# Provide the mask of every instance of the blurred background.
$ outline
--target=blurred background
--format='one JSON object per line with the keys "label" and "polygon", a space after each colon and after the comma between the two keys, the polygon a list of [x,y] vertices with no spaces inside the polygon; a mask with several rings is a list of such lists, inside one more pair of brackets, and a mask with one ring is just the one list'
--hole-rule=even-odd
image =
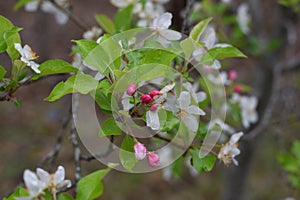
{"label": "blurred background", "polygon": [[[202,12],[199,17],[212,16],[217,27],[226,32],[221,39],[237,46],[250,58],[246,59],[230,59],[227,64],[239,72],[239,81],[253,86],[252,93],[259,97],[259,104],[260,122],[255,125],[247,132],[254,135],[242,143],[242,153],[238,158],[240,165],[227,167],[218,162],[212,172],[194,177],[185,170],[182,176],[168,181],[163,179],[161,171],[145,174],[130,174],[114,171],[104,178],[104,193],[100,199],[120,200],[127,199],[133,200],[142,198],[146,200],[157,199],[175,200],[188,199],[208,200],[213,199],[245,199],[249,200],[264,199],[284,199],[289,196],[300,200],[300,192],[293,188],[287,174],[280,165],[277,159],[278,152],[288,151],[293,141],[300,138],[300,108],[299,104],[300,94],[300,26],[299,3],[292,7],[286,7],[273,0],[259,0],[239,1],[232,0],[226,11],[218,11],[219,6],[211,7],[210,11]],[[43,100],[58,82],[68,77],[63,75],[44,79],[21,88],[14,95],[23,103],[19,109],[12,102],[0,102],[0,183],[0,197],[12,192],[22,181],[23,170],[28,168],[34,170],[41,162],[44,157],[53,147],[63,119],[67,112],[71,97],[67,96],[56,102],[50,103]],[[81,39],[84,31],[70,20],[62,27],[55,22],[53,15],[39,11],[31,13],[25,12],[23,8],[16,12],[11,9],[17,1],[13,0],[7,1],[1,0],[0,5],[0,14],[11,20],[16,26],[25,28],[20,32],[23,44],[29,44],[39,56],[39,63],[48,59],[60,59],[72,62],[70,54],[72,46],[71,39]],[[72,12],[89,28],[97,24],[94,15],[101,13],[112,17],[117,10],[108,0],[71,0]],[[238,6],[247,1],[249,7],[249,13],[251,17],[251,32],[243,35],[235,29],[225,15],[235,15]],[[62,163],[66,168],[68,178],[72,179],[74,175],[74,165],[72,147],[66,135],[56,164]],[[181,30],[182,23],[181,14],[182,8],[186,7],[186,2],[182,0],[170,0],[165,9],[175,14],[173,27],[177,30]],[[103,167],[99,161],[95,160],[90,162],[83,162],[83,175]],[[9,58],[5,55],[0,55],[1,64],[9,71],[10,67]],[[279,74],[273,69],[277,65],[283,66]],[[215,5],[219,5],[219,1],[210,1]],[[268,108],[269,104],[273,104],[273,109]]]}

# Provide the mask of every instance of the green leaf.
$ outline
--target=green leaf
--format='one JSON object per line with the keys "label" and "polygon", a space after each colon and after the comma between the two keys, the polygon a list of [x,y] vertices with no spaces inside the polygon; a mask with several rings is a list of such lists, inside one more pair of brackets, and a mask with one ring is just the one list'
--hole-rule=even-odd
{"label": "green leaf", "polygon": [[22,28],[14,27],[11,30],[7,31],[4,33],[4,37],[6,44],[7,48],[6,50],[8,54],[12,60],[16,60],[19,56],[19,52],[15,49],[14,44],[16,43],[20,43],[21,41],[20,37],[18,33],[18,32],[22,30]]}
{"label": "green leaf", "polygon": [[61,193],[58,197],[58,200],[74,200],[74,198],[69,195],[65,193],[62,194]]}
{"label": "green leaf", "polygon": [[49,60],[44,62],[39,66],[39,70],[42,72],[40,74],[36,74],[31,78],[34,80],[35,80],[42,76],[49,75],[57,74],[68,73],[74,72],[74,73],[78,72],[78,69],[74,67],[70,64],[62,60]]}
{"label": "green leaf", "polygon": [[103,90],[99,89],[97,90],[96,91],[91,93],[92,96],[95,100],[97,104],[102,110],[102,111],[111,112],[111,95],[113,94],[109,93],[106,94]]}
{"label": "green leaf", "polygon": [[0,15],[0,53],[6,51],[7,46],[5,40],[4,36],[5,32],[6,32],[12,29],[14,26],[9,20],[4,17]]}
{"label": "green leaf", "polygon": [[127,170],[130,171],[132,171],[132,169],[138,161],[135,156],[134,153],[134,146],[135,142],[133,140],[130,136],[126,135],[123,140],[122,142],[120,151],[119,156],[121,162],[123,167]]}
{"label": "green leaf", "polygon": [[169,75],[175,73],[171,71],[171,68],[165,65],[157,64],[146,64],[135,68],[132,71],[129,75],[129,76],[132,76],[127,78],[131,79],[136,81],[134,82],[146,81],[151,80],[158,77],[166,77]]}
{"label": "green leaf", "polygon": [[0,15],[0,53],[7,51],[8,54],[11,58],[14,61],[19,55],[17,51],[14,47],[14,43],[21,43],[20,37],[18,33],[18,32],[23,29],[14,26],[9,20],[4,17]]}
{"label": "green leaf", "polygon": [[22,187],[18,187],[15,192],[8,197],[9,198],[5,198],[2,200],[15,200],[15,197],[24,197],[29,196],[28,192],[23,188]]}
{"label": "green leaf", "polygon": [[132,17],[133,5],[131,5],[127,7],[119,10],[116,14],[114,20],[116,30],[119,32],[127,30],[130,28],[131,19]]}
{"label": "green leaf", "polygon": [[95,17],[100,26],[104,29],[107,33],[112,34],[115,32],[115,27],[113,22],[110,18],[105,15],[99,14],[97,14],[96,17]]}
{"label": "green leaf", "polygon": [[247,56],[245,55],[240,51],[236,48],[230,45],[229,46],[225,45],[227,46],[221,47],[221,46],[210,49],[206,54],[205,53],[201,59],[200,63],[210,65],[212,65],[215,59],[220,59],[236,57],[246,58]]}
{"label": "green leaf", "polygon": [[101,126],[99,132],[99,137],[107,136],[112,135],[120,135],[122,134],[122,130],[119,127],[115,120],[111,118],[110,118],[106,120],[105,120]]}
{"label": "green leaf", "polygon": [[199,150],[195,149],[196,150],[190,150],[190,151],[192,155],[192,164],[193,166],[199,173],[208,172],[212,170],[214,166],[216,159],[216,157],[212,155],[208,155],[202,158],[199,157]]}
{"label": "green leaf", "polygon": [[146,64],[151,63],[155,63],[159,64],[168,65],[169,66],[171,62],[178,54],[175,53],[170,50],[162,49],[151,49],[144,53],[144,56],[142,60],[141,59],[141,63]]}
{"label": "green leaf", "polygon": [[113,73],[114,68],[115,69],[119,69],[121,64],[121,53],[122,49],[117,41],[112,37],[110,37],[98,45],[91,51],[88,54],[84,60],[84,64],[91,66],[97,69],[100,73],[106,75],[104,76],[108,76],[108,73]]}
{"label": "green leaf", "polygon": [[279,153],[277,157],[278,161],[284,169],[288,172],[293,173],[297,173],[299,171],[299,167],[297,161],[297,159],[289,153]]}
{"label": "green leaf", "polygon": [[[295,156],[297,159],[299,167],[300,165],[300,141],[294,141],[292,145],[291,152],[292,150],[292,152]],[[300,172],[300,169],[299,170]]]}
{"label": "green leaf", "polygon": [[182,49],[185,55],[185,59],[188,60],[192,54],[193,51],[201,47],[201,45],[197,43],[193,40],[191,38],[188,38],[184,39],[184,40],[180,42],[181,49]]}
{"label": "green leaf", "polygon": [[84,74],[77,74],[77,75],[69,77],[65,82],[61,82],[57,84],[50,94],[45,100],[52,102],[58,99],[67,94],[78,92],[82,94],[86,94],[96,89],[97,89],[98,81],[95,80],[92,76]]}
{"label": "green leaf", "polygon": [[212,18],[208,18],[206,19],[205,19],[200,22],[195,26],[193,28],[191,32],[189,37],[195,41],[198,42],[200,37],[208,23],[212,20]]}
{"label": "green leaf", "polygon": [[0,65],[0,80],[4,80],[3,79],[7,71],[6,70],[3,66]]}
{"label": "green leaf", "polygon": [[99,170],[88,175],[82,178],[78,183],[78,191],[76,196],[76,200],[92,200],[102,195],[103,191],[103,184],[101,181],[104,177],[110,170],[110,168],[106,168],[108,169],[100,170]]}
{"label": "green leaf", "polygon": [[95,41],[87,40],[73,40],[77,45],[79,50],[80,56],[81,54],[82,59],[85,59],[90,52],[98,45]]}
{"label": "green leaf", "polygon": [[32,80],[35,80],[41,77],[42,76],[57,74],[61,74],[74,72],[74,73],[78,72],[78,69],[74,67],[70,64],[62,60],[49,60],[47,61],[42,63],[39,67],[39,70],[42,72],[39,74],[35,74],[32,78]]}
{"label": "green leaf", "polygon": [[19,10],[21,7],[26,6],[24,5],[30,2],[34,0],[19,0],[18,2],[14,4],[13,11],[16,11]]}
{"label": "green leaf", "polygon": [[162,127],[163,128],[159,131],[162,132],[172,132],[172,128],[173,129],[179,124],[179,120],[178,117],[174,116],[172,112],[170,111],[166,111],[166,120]]}

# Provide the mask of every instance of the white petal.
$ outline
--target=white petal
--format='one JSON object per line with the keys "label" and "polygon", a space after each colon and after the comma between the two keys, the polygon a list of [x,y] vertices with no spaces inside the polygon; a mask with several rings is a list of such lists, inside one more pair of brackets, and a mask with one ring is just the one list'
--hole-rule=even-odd
{"label": "white petal", "polygon": [[164,29],[168,29],[171,24],[172,14],[168,12],[166,13],[165,13],[157,18],[154,19],[152,24],[153,28]]}
{"label": "white petal", "polygon": [[62,25],[66,24],[69,18],[67,14],[66,14],[60,10],[57,9],[53,14],[55,15],[56,22],[60,25]]}
{"label": "white petal", "polygon": [[138,27],[146,27],[149,23],[149,21],[145,19],[142,19],[138,21],[137,24]]}
{"label": "white petal", "polygon": [[105,76],[102,74],[98,72],[95,76],[94,79],[98,81],[103,79]]}
{"label": "white petal", "polygon": [[230,139],[230,142],[229,143],[233,145],[233,144],[237,143],[242,136],[243,136],[243,132],[239,132],[237,133],[232,135]]}
{"label": "white petal", "polygon": [[130,1],[126,0],[111,0],[110,3],[119,8],[123,8],[128,6],[129,4],[130,6]]}
{"label": "white petal", "polygon": [[197,106],[196,105],[192,105],[188,107],[187,111],[189,114],[200,115],[205,115],[205,112]]}
{"label": "white petal", "polygon": [[205,46],[209,49],[211,49],[213,47],[217,40],[217,38],[215,30],[212,26],[207,26],[202,34],[200,38],[200,41],[205,43]]}
{"label": "white petal", "polygon": [[59,189],[60,188],[68,188],[72,186],[72,184],[70,180],[64,180],[57,185]]}
{"label": "white petal", "polygon": [[169,84],[165,86],[165,87],[160,90],[160,94],[161,92],[163,94],[168,92],[172,90],[175,86],[175,82],[171,83],[173,84]]}
{"label": "white petal", "polygon": [[53,15],[53,11],[54,13],[57,8],[52,4],[52,3],[47,1],[43,1],[43,3],[41,5],[41,10],[47,13],[52,13]]}
{"label": "white petal", "polygon": [[234,165],[238,166],[238,162],[233,156],[232,160],[234,164]]}
{"label": "white petal", "polygon": [[160,126],[159,118],[158,113],[157,111],[147,111],[146,116],[147,126],[151,128],[153,130],[159,130]]}
{"label": "white petal", "polygon": [[33,61],[30,61],[26,64],[31,67],[32,70],[39,74],[40,72],[39,68],[38,70],[39,65],[40,64],[38,64]]}
{"label": "white petal", "polygon": [[185,91],[182,91],[180,94],[179,98],[177,99],[180,109],[186,110],[190,104],[191,103],[190,96],[189,92]]}
{"label": "white petal", "polygon": [[232,45],[225,43],[221,43],[214,45],[214,47],[218,47],[222,48],[231,47]]}
{"label": "white petal", "polygon": [[123,110],[128,111],[132,108],[133,108],[134,105],[130,103],[129,94],[128,96],[126,92],[123,93],[125,94],[123,94],[121,102],[123,106]]}
{"label": "white petal", "polygon": [[167,29],[163,30],[161,30],[159,31],[160,35],[161,35],[165,38],[170,41],[173,41],[180,40],[182,36],[181,33],[178,32],[173,30]]}
{"label": "white petal", "polygon": [[33,1],[26,3],[24,7],[25,11],[29,12],[33,12],[37,11],[39,3],[39,2],[40,1],[36,0],[34,1]]}
{"label": "white petal", "polygon": [[23,49],[20,43],[15,43],[14,46],[15,49],[19,52],[22,57],[24,56]]}
{"label": "white petal", "polygon": [[190,115],[187,115],[183,117],[183,120],[187,127],[187,129],[188,127],[191,131],[196,132],[198,128],[198,122],[194,116]]}
{"label": "white petal", "polygon": [[204,92],[198,92],[197,94],[196,92],[197,99],[197,103],[204,101],[207,97],[207,94]]}
{"label": "white petal", "polygon": [[163,47],[167,48],[170,42],[169,43],[169,39],[168,41],[165,37],[159,36],[156,38],[156,42],[157,40]]}
{"label": "white petal", "polygon": [[65,178],[65,170],[63,166],[59,166],[56,172],[55,172],[53,181],[55,185],[56,185],[62,182]]}
{"label": "white petal", "polygon": [[38,194],[40,192],[40,188],[41,188],[40,182],[37,177],[36,174],[29,170],[25,170],[23,177],[24,181],[26,186],[29,191],[30,194],[33,195]]}
{"label": "white petal", "polygon": [[39,178],[43,183],[48,184],[51,177],[49,173],[44,170],[40,168],[37,168],[36,172],[38,177],[39,177]]}
{"label": "white petal", "polygon": [[204,53],[206,52],[204,48],[202,46],[201,48],[194,50],[192,54],[195,60],[199,62],[201,59]]}

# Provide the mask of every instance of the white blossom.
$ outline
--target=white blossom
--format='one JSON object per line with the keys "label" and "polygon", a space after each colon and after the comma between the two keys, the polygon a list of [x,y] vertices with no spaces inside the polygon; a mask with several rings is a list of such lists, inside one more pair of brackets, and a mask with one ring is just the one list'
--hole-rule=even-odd
{"label": "white blossom", "polygon": [[195,105],[190,105],[191,103],[190,93],[186,91],[182,91],[180,94],[179,98],[177,99],[176,106],[176,112],[180,118],[186,125],[191,131],[196,132],[198,128],[198,122],[195,116],[193,115],[205,115],[205,112]]}
{"label": "white blossom", "polygon": [[229,165],[232,161],[235,165],[238,165],[238,161],[235,158],[236,156],[240,154],[240,150],[238,148],[238,143],[239,139],[243,136],[243,133],[242,132],[238,132],[240,133],[233,134],[230,139],[226,144],[222,146],[218,154],[218,159],[220,159],[225,165]]}
{"label": "white blossom", "polygon": [[172,14],[167,12],[158,17],[154,19],[151,25],[151,28],[154,29],[158,37],[155,39],[158,41],[165,47],[167,47],[169,43],[169,41],[177,40],[181,39],[181,35],[180,33],[173,30],[168,29],[170,26],[172,22],[171,20],[172,18]]}
{"label": "white blossom", "polygon": [[71,181],[69,180],[65,180],[65,170],[63,166],[59,166],[55,173],[54,174],[50,174],[44,170],[40,168],[37,168],[37,175],[42,182],[49,188],[52,190],[56,191],[63,188],[70,187],[71,185]]}
{"label": "white blossom", "polygon": [[245,128],[249,128],[251,123],[256,123],[258,120],[258,114],[256,110],[257,105],[258,101],[256,97],[254,96],[249,96],[251,97],[246,96],[242,96],[236,93],[233,93],[231,98],[231,102],[233,103],[237,103],[239,106],[241,110],[242,123]]}
{"label": "white blossom", "polygon": [[99,38],[103,31],[101,28],[95,26],[94,25],[91,29],[85,32],[84,31],[83,37],[84,39],[89,40],[97,40]]}
{"label": "white blossom", "polygon": [[[24,7],[25,11],[30,12],[34,12],[38,10],[39,6],[40,6],[42,11],[46,13],[49,13],[54,15],[56,20],[58,24],[63,25],[68,21],[68,15],[55,6],[52,2],[48,1],[45,1],[35,0],[27,3]],[[55,3],[59,6],[63,8],[68,8],[69,6],[69,4],[67,0],[55,0]]]}
{"label": "white blossom", "polygon": [[26,45],[22,48],[21,44],[17,43],[15,43],[14,46],[16,50],[20,53],[21,57],[21,61],[23,62],[33,70],[37,73],[41,73],[40,72],[39,68],[38,70],[39,64],[35,63],[33,60],[37,59],[39,57],[36,54],[36,53],[31,50],[30,46]]}
{"label": "white blossom", "polygon": [[182,84],[185,89],[189,92],[190,92],[191,95],[197,104],[198,103],[204,101],[207,97],[206,93],[201,91],[196,93],[195,91],[198,89],[199,85],[199,84],[196,83],[192,85],[188,82],[186,82]]}
{"label": "white blossom", "polygon": [[245,128],[249,128],[251,122],[252,123],[256,123],[258,119],[258,115],[256,110],[257,104],[258,103],[257,98],[253,96],[249,97],[245,96],[242,96],[240,102],[241,109],[242,115],[242,123]]}
{"label": "white blossom", "polygon": [[219,85],[225,85],[227,86],[231,84],[232,82],[232,81],[228,79],[228,74],[226,72],[222,71],[219,75],[218,73],[217,76],[213,75],[214,74],[209,74],[207,75],[207,79],[211,81],[213,83]]}
{"label": "white blossom", "polygon": [[[199,48],[199,49],[194,50],[192,54],[195,60],[199,62],[204,54],[210,49],[217,47],[225,48],[226,47],[230,46],[229,44],[217,43],[218,42],[218,38],[215,31],[214,27],[210,26],[207,26],[204,30],[199,39],[199,43],[200,42],[204,44],[204,46]],[[221,68],[221,64],[218,60],[214,60],[213,64],[211,66],[216,69],[220,69]]]}
{"label": "white blossom", "polygon": [[237,20],[238,24],[240,27],[240,28],[244,34],[249,34],[250,30],[249,25],[251,19],[248,10],[249,12],[249,7],[247,3],[244,3],[240,5],[237,10]]}

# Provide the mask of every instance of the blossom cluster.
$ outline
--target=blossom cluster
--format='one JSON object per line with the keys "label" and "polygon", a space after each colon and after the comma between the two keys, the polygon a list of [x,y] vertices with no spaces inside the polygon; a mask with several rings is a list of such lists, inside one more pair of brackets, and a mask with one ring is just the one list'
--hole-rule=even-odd
{"label": "blossom cluster", "polygon": [[69,180],[65,180],[65,170],[63,166],[59,166],[55,173],[54,174],[50,174],[46,171],[40,168],[37,168],[35,173],[27,169],[24,171],[23,178],[27,189],[29,194],[29,196],[23,197],[16,197],[16,200],[30,200],[38,198],[44,195],[44,190],[48,189],[51,193],[55,193],[61,189],[71,187],[71,181]]}
{"label": "blossom cluster", "polygon": [[130,5],[134,5],[133,12],[138,17],[137,26],[141,27],[145,27],[149,26],[153,19],[157,18],[165,12],[163,5],[170,1],[168,0],[147,0],[143,3],[142,1],[138,0],[111,0],[110,2],[115,6],[119,8],[124,8]]}

